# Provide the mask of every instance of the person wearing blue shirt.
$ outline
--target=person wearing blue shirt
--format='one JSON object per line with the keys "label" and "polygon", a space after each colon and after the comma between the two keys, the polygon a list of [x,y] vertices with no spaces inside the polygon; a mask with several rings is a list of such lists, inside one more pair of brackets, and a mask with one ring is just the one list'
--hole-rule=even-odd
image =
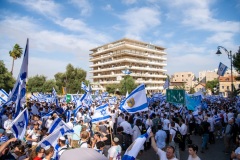
{"label": "person wearing blue shirt", "polygon": [[162,126],[160,125],[158,125],[158,130],[155,135],[155,139],[156,141],[157,147],[161,149],[165,148],[166,144],[167,135],[165,131],[162,130]]}

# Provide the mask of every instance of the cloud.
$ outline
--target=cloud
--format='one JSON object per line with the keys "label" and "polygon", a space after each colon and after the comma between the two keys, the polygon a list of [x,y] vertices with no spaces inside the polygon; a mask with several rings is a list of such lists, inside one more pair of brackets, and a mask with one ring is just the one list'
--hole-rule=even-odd
{"label": "cloud", "polygon": [[30,10],[37,12],[45,16],[45,17],[49,17],[58,18],[61,10],[61,6],[53,1],[49,0],[20,0],[22,1],[16,0],[10,0],[10,2],[15,3],[16,3],[25,7]]}
{"label": "cloud", "polygon": [[[1,56],[6,64],[6,67],[10,69],[11,63],[11,59],[8,54],[8,51],[12,49],[12,46],[16,43],[20,44],[24,49],[27,37],[30,39],[30,58],[37,59],[38,61],[38,65],[35,65],[30,62],[31,65],[30,70],[31,75],[34,75],[34,73],[44,73],[49,76],[53,77],[56,72],[56,68],[59,68],[59,71],[64,71],[66,64],[70,63],[78,66],[88,71],[89,69],[89,57],[90,49],[94,48],[100,45],[106,41],[106,37],[99,35],[94,35],[95,31],[88,37],[89,34],[66,34],[61,32],[46,30],[38,25],[33,19],[26,17],[6,17],[4,20],[0,21],[0,34],[2,38],[0,39],[0,43],[4,45],[1,50],[5,53],[3,57]],[[49,57],[48,61],[53,60],[53,63],[44,63],[47,62],[45,57]],[[44,72],[39,70],[41,70],[40,64],[45,68]],[[15,69],[19,68],[21,64],[17,63]],[[19,70],[15,70],[13,74],[18,74]],[[65,63],[61,62],[64,61]]]}
{"label": "cloud", "polygon": [[223,45],[229,42],[233,42],[232,41],[234,35],[233,33],[225,32],[218,32],[214,34],[206,39],[206,42],[212,44],[219,44]]}
{"label": "cloud", "polygon": [[109,4],[107,4],[107,5],[103,7],[103,10],[109,11],[113,11],[113,9],[111,5]]}
{"label": "cloud", "polygon": [[126,26],[123,28],[126,33],[125,32],[126,37],[130,37],[132,38],[136,37],[140,37],[145,34],[144,33],[148,31],[152,28],[156,27],[161,24],[160,19],[160,14],[159,10],[151,8],[144,7],[142,8],[134,8],[127,11],[123,14],[118,17],[126,22]]}
{"label": "cloud", "polygon": [[74,4],[73,5],[81,10],[81,14],[82,16],[86,16],[90,15],[92,11],[92,7],[88,0],[70,0],[70,3]]}
{"label": "cloud", "polygon": [[123,5],[124,4],[129,5],[133,4],[137,2],[137,0],[122,0]]}

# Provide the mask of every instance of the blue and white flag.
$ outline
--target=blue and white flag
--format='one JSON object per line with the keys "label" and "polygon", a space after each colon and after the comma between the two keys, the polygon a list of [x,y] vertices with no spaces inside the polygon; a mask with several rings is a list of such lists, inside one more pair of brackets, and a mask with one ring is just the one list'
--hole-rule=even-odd
{"label": "blue and white flag", "polygon": [[61,127],[57,129],[49,135],[41,140],[37,145],[38,146],[40,146],[44,148],[48,146],[53,146],[54,148],[54,156],[53,154],[54,159],[58,159],[57,156],[58,149],[61,147],[58,145],[58,141],[59,137],[63,136],[67,133],[73,133],[73,130],[69,132],[65,129],[66,128]]}
{"label": "blue and white flag", "polygon": [[143,84],[142,84],[137,87],[137,88],[133,90],[127,98],[121,102],[120,107],[122,109],[130,113],[134,113],[143,111],[147,111],[148,109],[148,105],[146,93],[145,89],[145,85]]}
{"label": "blue and white flag", "polygon": [[31,105],[31,110],[33,111],[31,111],[33,115],[39,115],[39,113],[38,109],[35,104],[32,106]]}
{"label": "blue and white flag", "polygon": [[52,93],[52,97],[57,97],[57,93],[54,87],[53,88]]}
{"label": "blue and white flag", "polygon": [[140,136],[129,146],[124,155],[122,158],[122,160],[135,160],[135,159],[137,156],[140,150],[144,144],[146,140],[149,136],[151,131],[151,128],[149,128],[146,133]]}
{"label": "blue and white flag", "polygon": [[122,73],[128,75],[132,73],[130,70],[126,69],[127,70],[122,70]]}
{"label": "blue and white flag", "polygon": [[201,101],[202,99],[201,95],[197,96],[188,96],[186,93],[185,95],[186,101],[186,105],[188,110],[193,110],[194,111],[196,107],[200,106],[201,105]]}
{"label": "blue and white flag", "polygon": [[108,107],[109,105],[107,104],[103,104],[105,105],[100,106],[95,109],[94,114],[92,117],[92,123],[95,123],[107,120],[108,119],[111,117],[110,114],[109,110],[108,112]]}
{"label": "blue and white flag", "polygon": [[8,98],[9,97],[7,93],[4,89],[0,89],[0,102],[7,102]]}
{"label": "blue and white flag", "polygon": [[62,127],[66,130],[64,131],[71,131],[71,130],[65,122],[60,118],[58,118],[54,119],[54,120],[49,128],[48,133],[50,133],[50,134],[55,130],[61,127]]}
{"label": "blue and white flag", "polygon": [[23,103],[25,102],[26,88],[26,83],[28,72],[28,62],[29,46],[29,41],[27,38],[27,42],[25,50],[22,64],[19,75],[18,74],[18,78],[16,82],[17,84],[18,82],[19,86],[17,97],[16,104],[15,113],[14,117],[16,118],[19,114],[22,104]]}
{"label": "blue and white flag", "polygon": [[117,98],[115,97],[111,97],[111,98],[107,100],[109,100],[109,104],[112,105],[117,104]]}
{"label": "blue and white flag", "polygon": [[168,89],[170,85],[169,79],[167,78],[163,86],[163,89]]}
{"label": "blue and white flag", "polygon": [[225,73],[227,69],[227,65],[226,67],[224,64],[220,62],[217,73],[219,76],[223,76]]}
{"label": "blue and white flag", "polygon": [[26,129],[28,124],[29,118],[28,109],[26,108],[19,114],[18,115],[14,120],[13,119],[11,130],[16,138],[22,140],[23,140],[24,136],[25,138]]}
{"label": "blue and white flag", "polygon": [[69,110],[67,110],[65,114],[66,118],[66,122],[69,122],[71,117],[71,111]]}
{"label": "blue and white flag", "polygon": [[102,98],[104,98],[104,99],[109,96],[109,93],[107,92],[103,92],[102,94]]}
{"label": "blue and white flag", "polygon": [[85,91],[85,92],[89,92],[89,87],[86,86],[84,82],[82,82],[81,87],[81,89]]}

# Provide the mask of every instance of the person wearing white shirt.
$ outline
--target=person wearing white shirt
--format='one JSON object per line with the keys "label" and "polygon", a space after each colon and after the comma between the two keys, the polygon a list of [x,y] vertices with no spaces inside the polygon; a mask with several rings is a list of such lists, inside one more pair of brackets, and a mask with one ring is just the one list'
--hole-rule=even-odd
{"label": "person wearing white shirt", "polygon": [[6,135],[8,138],[9,140],[13,135],[11,129],[13,120],[12,119],[12,115],[10,114],[9,113],[8,118],[4,123],[4,128],[6,131],[5,130],[6,134]]}
{"label": "person wearing white shirt", "polygon": [[132,130],[131,124],[128,122],[128,116],[125,116],[125,121],[121,122],[120,126],[122,126],[124,130],[123,131],[125,134],[132,135],[133,131]]}
{"label": "person wearing white shirt", "polygon": [[185,142],[187,134],[187,125],[185,124],[183,119],[180,119],[180,123],[181,127],[180,125],[180,130],[179,130],[183,137],[183,142],[179,143],[179,147],[180,147],[182,151],[185,151]]}
{"label": "person wearing white shirt", "polygon": [[45,126],[48,130],[51,125],[53,121],[53,118],[50,116],[45,123]]}
{"label": "person wearing white shirt", "polygon": [[215,143],[215,138],[213,132],[214,134],[214,123],[215,121],[213,117],[211,116],[209,115],[211,114],[207,114],[208,118],[207,122],[211,123],[210,124],[209,137],[209,143],[211,144]]}
{"label": "person wearing white shirt", "polygon": [[175,156],[175,150],[173,146],[167,146],[166,148],[166,152],[161,149],[157,147],[154,137],[153,133],[151,131],[150,135],[151,141],[151,145],[155,152],[157,153],[160,158],[160,160],[178,160]]}
{"label": "person wearing white shirt", "polygon": [[173,120],[171,123],[170,134],[170,141],[169,145],[173,146],[175,149],[175,156],[179,159],[180,159],[179,146],[179,144],[175,142],[174,143],[175,134],[176,136],[176,131],[179,130],[176,126],[177,122],[176,124]]}
{"label": "person wearing white shirt", "polygon": [[170,121],[166,118],[167,116],[168,115],[164,114],[163,121],[163,130],[166,132],[167,136],[167,140],[166,140],[168,145],[169,142],[169,139],[170,135],[169,131],[170,125]]}
{"label": "person wearing white shirt", "polygon": [[190,144],[188,147],[189,156],[187,160],[201,160],[197,155],[198,150],[198,146],[193,144]]}
{"label": "person wearing white shirt", "polygon": [[58,144],[60,147],[58,150],[58,158],[60,158],[60,156],[61,156],[63,152],[67,150],[67,146],[66,143],[65,145],[66,141],[65,137],[61,136],[58,140]]}

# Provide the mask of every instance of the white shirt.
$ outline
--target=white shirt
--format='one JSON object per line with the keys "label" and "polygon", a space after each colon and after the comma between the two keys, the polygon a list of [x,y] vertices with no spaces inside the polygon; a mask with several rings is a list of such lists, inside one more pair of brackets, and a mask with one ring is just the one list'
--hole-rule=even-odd
{"label": "white shirt", "polygon": [[198,156],[195,158],[194,158],[190,155],[189,154],[188,160],[201,160]]}
{"label": "white shirt", "polygon": [[180,130],[179,130],[182,135],[186,135],[187,133],[187,128],[186,124],[183,123],[180,128]]}
{"label": "white shirt", "polygon": [[120,126],[122,126],[124,130],[123,131],[124,133],[132,135],[133,131],[132,133],[132,128],[130,124],[131,123],[126,122],[128,121],[124,121],[122,122],[121,122]]}
{"label": "white shirt", "polygon": [[108,160],[111,156],[113,159],[114,160],[121,160],[121,152],[122,150],[120,145],[116,145],[118,146],[111,146],[113,147],[109,148],[108,153]]}
{"label": "white shirt", "polygon": [[[37,130],[36,132],[34,129],[30,131],[29,131],[28,135],[32,136],[31,137],[31,139],[38,140],[39,140],[40,136],[40,135]],[[32,145],[37,145],[38,141],[36,142],[32,142]]]}
{"label": "white shirt", "polygon": [[178,159],[174,157],[175,158],[169,159],[167,159],[166,154],[166,152],[158,148],[158,150],[157,154],[159,155],[160,159],[161,160],[178,160]]}
{"label": "white shirt", "polygon": [[169,130],[169,126],[170,122],[168,119],[164,119],[163,122],[163,130]]}
{"label": "white shirt", "polygon": [[213,117],[209,117],[207,121],[208,122],[210,123],[210,132],[213,132],[214,130],[214,125],[215,119],[214,121]]}
{"label": "white shirt", "polygon": [[63,152],[67,150],[67,146],[66,145],[64,146],[60,148],[59,147],[58,158],[62,155]]}
{"label": "white shirt", "polygon": [[[6,133],[12,133],[12,131],[10,129],[12,127],[12,122],[13,122],[13,120],[8,119],[4,122],[4,128],[6,130]],[[8,130],[9,129],[9,130]]]}
{"label": "white shirt", "polygon": [[[240,154],[240,147],[239,147],[235,150],[235,154],[238,155]],[[239,160],[236,158],[232,159],[235,160]]]}
{"label": "white shirt", "polygon": [[66,124],[70,127],[68,128],[73,129],[74,126],[72,122],[70,121],[67,123]]}
{"label": "white shirt", "polygon": [[[170,131],[170,133],[172,137],[172,142],[174,142],[174,138],[176,134],[177,129],[175,128],[171,128]],[[175,132],[175,130],[176,130],[176,131]]]}

